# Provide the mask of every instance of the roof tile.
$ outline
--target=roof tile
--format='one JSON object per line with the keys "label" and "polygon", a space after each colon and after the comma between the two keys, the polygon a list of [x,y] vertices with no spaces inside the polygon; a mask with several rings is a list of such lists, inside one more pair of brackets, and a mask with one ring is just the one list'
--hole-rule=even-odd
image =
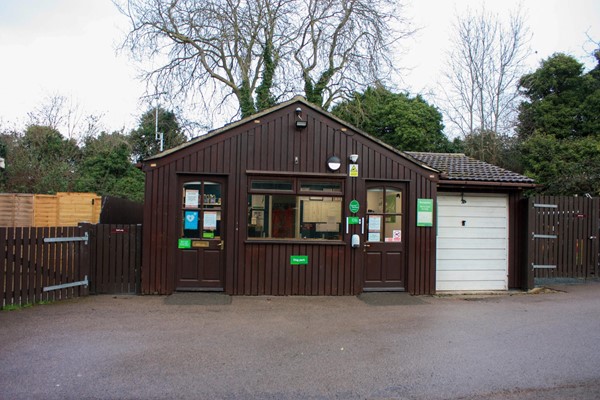
{"label": "roof tile", "polygon": [[438,153],[416,152],[405,152],[410,156],[423,163],[441,172],[443,179],[454,180],[501,182],[534,183],[533,179],[482,161],[467,156],[461,153]]}

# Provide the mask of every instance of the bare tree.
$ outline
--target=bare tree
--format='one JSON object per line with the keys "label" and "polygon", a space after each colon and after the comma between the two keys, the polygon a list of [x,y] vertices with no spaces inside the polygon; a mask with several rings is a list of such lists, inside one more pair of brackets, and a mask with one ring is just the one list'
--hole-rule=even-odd
{"label": "bare tree", "polygon": [[49,127],[62,133],[69,139],[73,139],[77,141],[83,140],[84,137],[99,133],[102,127],[101,122],[102,115],[96,114],[91,114],[84,116],[84,112],[79,102],[60,94],[52,94],[43,98],[38,106],[28,113],[28,125],[33,125]]}
{"label": "bare tree", "polygon": [[56,94],[46,96],[36,108],[28,113],[29,125],[35,125],[46,126],[56,130],[58,130],[63,123],[65,118],[65,109],[67,106],[68,99],[64,96]]}
{"label": "bare tree", "polygon": [[256,104],[253,96],[260,85],[263,97],[271,97],[271,81],[283,48],[288,39],[280,34],[284,30],[291,0],[130,0],[123,4],[117,4],[122,13],[129,17],[132,28],[123,45],[139,58],[149,57],[161,65],[146,72],[143,78],[159,86],[162,90],[176,96],[199,94],[205,103],[214,101],[214,94],[220,94],[222,99],[234,95],[243,117],[256,112]]}
{"label": "bare tree", "polygon": [[386,72],[384,67],[390,67],[393,46],[399,38],[410,33],[394,29],[397,9],[393,0],[124,0],[116,6],[130,19],[131,28],[123,47],[140,59],[151,59],[154,63],[143,76],[146,80],[172,95],[187,98],[198,94],[206,110],[225,104],[232,96],[243,118],[272,105],[281,97],[304,90],[310,100],[327,107],[346,90],[350,91],[371,83]]}
{"label": "bare tree", "polygon": [[507,22],[503,22],[497,14],[487,12],[483,7],[478,13],[470,11],[465,15],[458,16],[454,25],[454,36],[447,57],[447,67],[442,89],[445,99],[445,115],[455,130],[464,136],[480,133],[482,139],[491,132],[497,135],[506,136],[512,134],[518,103],[518,79],[522,76],[525,58],[529,53],[528,45],[530,34],[520,9],[510,15]]}
{"label": "bare tree", "polygon": [[293,43],[294,47],[293,56],[301,75],[305,94],[308,100],[327,109],[337,99],[347,97],[353,92],[385,81],[392,68],[393,56],[397,51],[396,45],[399,40],[414,33],[406,19],[401,18],[402,5],[399,1],[379,0],[307,0],[300,11],[305,17],[297,21],[297,39]]}

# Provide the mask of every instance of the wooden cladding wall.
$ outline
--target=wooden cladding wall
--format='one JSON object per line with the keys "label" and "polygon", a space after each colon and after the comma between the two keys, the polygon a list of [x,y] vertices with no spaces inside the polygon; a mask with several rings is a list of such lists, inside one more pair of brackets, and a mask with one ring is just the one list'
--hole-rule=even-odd
{"label": "wooden cladding wall", "polygon": [[[234,279],[237,283],[234,287],[234,294],[251,295],[350,295],[354,292],[353,287],[354,272],[351,266],[351,260],[347,259],[347,252],[344,245],[317,245],[283,244],[277,245],[248,243],[244,246],[245,255],[242,267],[237,269]],[[290,265],[290,256],[298,254],[307,255],[309,261],[307,265]]]}
{"label": "wooden cladding wall", "polygon": [[[258,118],[209,135],[165,156],[145,163],[146,180],[142,282],[144,293],[170,294],[175,288],[177,239],[179,234],[176,215],[181,199],[178,177],[196,174],[205,176],[218,175],[227,179],[226,190],[227,195],[225,255],[226,259],[225,292],[232,294],[315,294],[351,295],[362,291],[362,250],[351,249],[349,241],[352,233],[361,233],[356,225],[343,238],[345,243],[311,244],[307,242],[281,243],[255,243],[247,239],[247,201],[249,176],[301,176],[337,177],[345,180],[343,218],[349,215],[347,203],[356,198],[364,205],[366,198],[366,181],[401,181],[407,184],[407,232],[402,234],[406,244],[406,290],[414,294],[433,293],[435,285],[435,228],[416,228],[416,198],[435,198],[437,174],[414,163],[379,142],[352,130],[323,113],[301,103],[293,103]],[[294,248],[314,261],[307,267],[290,266],[289,257]],[[359,178],[349,178],[347,157],[351,154],[359,154]],[[342,169],[334,173],[328,170],[326,160],[334,154],[342,159]],[[297,106],[303,109],[302,118],[308,121],[308,127],[299,131],[295,126]],[[366,211],[363,207],[357,215],[363,217]]]}
{"label": "wooden cladding wall", "polygon": [[596,278],[600,275],[599,265],[600,239],[600,198],[573,197],[563,196],[535,196],[529,200],[529,265],[533,270],[530,279],[537,278]]}
{"label": "wooden cladding wall", "polygon": [[99,219],[102,206],[102,198],[93,193],[64,193],[60,192],[55,195],[23,194],[16,194],[8,193],[0,194],[0,226],[9,227],[23,227],[27,226],[44,227],[67,226],[75,226],[82,222],[97,223]]}

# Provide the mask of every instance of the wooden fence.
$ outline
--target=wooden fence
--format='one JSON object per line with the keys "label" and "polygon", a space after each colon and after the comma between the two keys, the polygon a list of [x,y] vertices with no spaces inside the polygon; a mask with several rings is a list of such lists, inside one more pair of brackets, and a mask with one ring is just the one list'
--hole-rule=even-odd
{"label": "wooden fence", "polygon": [[90,242],[90,292],[94,294],[123,293],[141,293],[141,269],[142,225],[99,224],[91,231]]}
{"label": "wooden fence", "polygon": [[4,193],[0,194],[0,227],[38,227],[77,226],[79,222],[84,221],[91,223],[98,223],[102,207],[102,198],[94,193],[61,193],[54,195],[24,194]]}
{"label": "wooden fence", "polygon": [[[0,228],[0,269],[0,306],[29,304],[44,301],[56,301],[86,295],[90,293],[138,293],[140,288],[141,225],[100,225],[82,224],[77,227],[37,227]],[[56,238],[72,238],[67,241],[56,241]],[[87,277],[88,285],[80,285]],[[83,239],[87,233],[87,244]]]}
{"label": "wooden fence", "polygon": [[535,278],[582,278],[587,279],[599,277],[600,227],[600,198],[556,196],[536,196],[529,199],[529,210],[528,233],[529,237],[528,256],[528,264],[530,268],[529,279],[529,287],[533,287]]}

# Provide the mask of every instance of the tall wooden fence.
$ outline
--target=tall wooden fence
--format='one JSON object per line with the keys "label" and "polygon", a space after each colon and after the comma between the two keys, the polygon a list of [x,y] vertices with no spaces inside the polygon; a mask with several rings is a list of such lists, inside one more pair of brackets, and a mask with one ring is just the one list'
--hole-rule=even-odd
{"label": "tall wooden fence", "polygon": [[529,211],[528,232],[529,238],[528,263],[530,268],[529,279],[529,287],[533,287],[534,278],[582,278],[586,279],[599,277],[600,227],[600,198],[556,196],[536,196],[529,199]]}
{"label": "tall wooden fence", "polygon": [[94,193],[74,193],[60,192],[54,195],[28,194],[0,193],[0,227],[62,227],[77,226],[78,222],[85,221],[91,223],[98,223],[102,207],[102,198]]}
{"label": "tall wooden fence", "polygon": [[50,227],[0,228],[0,299],[0,308],[9,305],[21,305],[43,301],[56,301],[86,295],[90,293],[136,293],[140,292],[141,240],[141,225],[99,225],[83,224],[77,227]]}

